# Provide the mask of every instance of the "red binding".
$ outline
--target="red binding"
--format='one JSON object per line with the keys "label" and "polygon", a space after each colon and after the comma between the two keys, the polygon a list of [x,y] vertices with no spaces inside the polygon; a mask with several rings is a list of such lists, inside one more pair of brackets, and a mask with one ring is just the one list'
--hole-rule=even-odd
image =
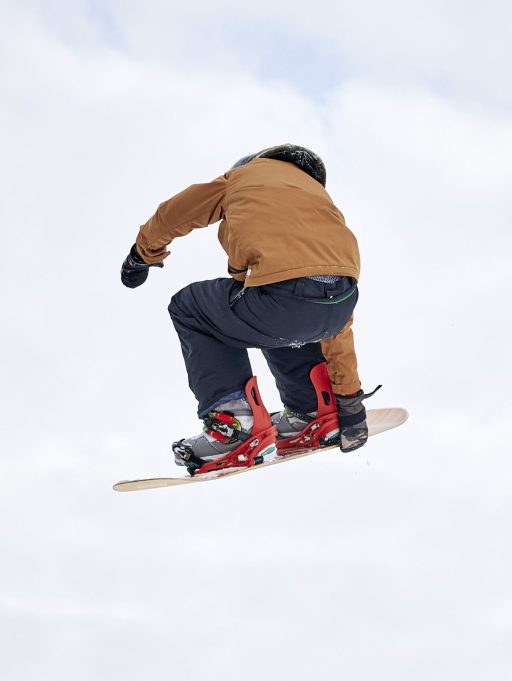
{"label": "red binding", "polygon": [[321,439],[339,428],[339,423],[335,398],[327,369],[327,363],[323,362],[316,365],[310,370],[310,378],[313,384],[317,398],[317,417],[298,434],[285,439],[277,440],[278,455],[284,456],[311,449],[317,449],[323,446]]}
{"label": "red binding", "polygon": [[254,422],[251,432],[251,437],[223,457],[211,462],[207,462],[193,473],[196,475],[226,468],[241,467],[250,467],[262,462],[258,460],[258,456],[266,449],[276,444],[277,436],[277,428],[272,423],[270,415],[262,402],[257,383],[257,379],[254,375],[246,384],[245,389],[246,396],[251,408],[254,418]]}

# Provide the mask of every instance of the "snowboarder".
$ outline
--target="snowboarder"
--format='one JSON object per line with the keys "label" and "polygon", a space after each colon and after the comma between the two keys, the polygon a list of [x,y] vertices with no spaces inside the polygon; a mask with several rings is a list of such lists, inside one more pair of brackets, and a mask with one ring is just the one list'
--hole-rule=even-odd
{"label": "snowboarder", "polygon": [[[176,293],[170,301],[169,312],[181,344],[191,389],[198,401],[198,416],[204,423],[203,433],[172,443],[176,463],[187,466],[192,475],[216,467],[257,464],[278,447],[290,447],[292,442],[315,446],[338,439],[342,451],[351,451],[365,444],[368,434],[363,393],[358,375],[352,330],[352,313],[358,299],[359,253],[356,239],[325,189],[326,173],[322,160],[313,152],[300,146],[285,143],[242,158],[227,172],[211,182],[193,185],[159,205],[155,214],[140,229],[137,239],[121,268],[122,284],[133,289],[146,281],[150,267],[163,267],[163,261],[169,254],[166,248],[174,238],[188,234],[191,230],[221,221],[217,237],[228,256],[228,277],[192,283]],[[261,348],[275,380],[285,409],[269,416],[262,403],[246,349]],[[320,442],[311,435],[328,410],[331,430]]]}

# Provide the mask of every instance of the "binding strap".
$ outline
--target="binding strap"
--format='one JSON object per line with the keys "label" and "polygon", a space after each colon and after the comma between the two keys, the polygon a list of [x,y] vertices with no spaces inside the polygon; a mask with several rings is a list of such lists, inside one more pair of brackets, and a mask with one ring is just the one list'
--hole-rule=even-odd
{"label": "binding strap", "polygon": [[202,458],[195,454],[191,447],[183,444],[185,438],[183,438],[177,442],[173,443],[172,448],[175,454],[176,454],[182,459],[191,475],[194,475],[194,472],[202,467],[205,462]]}
{"label": "binding strap", "polygon": [[203,420],[204,426],[204,431],[211,436],[222,443],[229,444],[239,441],[247,441],[252,435],[243,431],[240,421],[236,418],[232,412],[226,411],[210,411]]}
{"label": "binding strap", "polygon": [[284,411],[283,416],[287,417],[290,416],[295,417],[299,419],[308,423],[311,423],[316,418],[306,414],[298,412],[292,410],[287,407],[286,406]]}

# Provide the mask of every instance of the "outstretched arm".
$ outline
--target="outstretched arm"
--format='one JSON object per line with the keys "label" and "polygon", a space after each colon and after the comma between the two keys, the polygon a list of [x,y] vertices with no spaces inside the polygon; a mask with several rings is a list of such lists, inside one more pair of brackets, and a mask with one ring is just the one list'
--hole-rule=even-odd
{"label": "outstretched arm", "polygon": [[334,337],[322,342],[322,349],[327,361],[327,367],[335,395],[340,427],[340,447],[343,452],[352,451],[361,447],[366,443],[368,436],[368,429],[366,419],[366,410],[362,403],[364,399],[371,395],[365,395],[362,389],[357,370],[357,362],[353,334],[351,327],[353,319],[351,318],[343,330]]}
{"label": "outstretched arm", "polygon": [[355,393],[361,389],[361,384],[357,369],[357,361],[354,344],[354,339],[352,329],[353,318],[351,317],[349,321],[343,329],[335,336],[321,342],[322,351],[327,363],[327,367],[334,393],[341,395],[350,395]]}
{"label": "outstretched arm", "polygon": [[207,226],[220,220],[222,216],[222,206],[226,185],[226,177],[223,175],[208,183],[195,184],[160,204],[155,214],[141,227],[136,240],[137,251],[146,263],[151,264],[162,261],[168,255],[167,246],[175,237],[187,235],[194,228]]}

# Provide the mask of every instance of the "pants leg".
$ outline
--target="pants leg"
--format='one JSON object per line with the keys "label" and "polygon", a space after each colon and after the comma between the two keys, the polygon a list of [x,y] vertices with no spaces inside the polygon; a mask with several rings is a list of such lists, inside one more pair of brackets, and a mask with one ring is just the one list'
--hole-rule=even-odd
{"label": "pants leg", "polygon": [[[209,409],[222,395],[244,390],[245,384],[253,375],[247,350],[245,345],[227,337],[219,326],[229,311],[229,300],[231,289],[236,282],[227,279],[210,282],[198,282],[186,287],[174,295],[168,308],[170,316],[179,338],[188,376],[189,386],[198,401],[198,417],[203,418]],[[211,284],[211,290],[209,291],[203,284]],[[226,284],[220,285],[221,281]]]}
{"label": "pants leg", "polygon": [[284,347],[272,349],[263,349],[262,352],[275,379],[282,403],[290,409],[303,413],[317,410],[317,397],[309,376],[311,369],[317,364],[325,361],[320,342],[304,344],[299,347]]}

